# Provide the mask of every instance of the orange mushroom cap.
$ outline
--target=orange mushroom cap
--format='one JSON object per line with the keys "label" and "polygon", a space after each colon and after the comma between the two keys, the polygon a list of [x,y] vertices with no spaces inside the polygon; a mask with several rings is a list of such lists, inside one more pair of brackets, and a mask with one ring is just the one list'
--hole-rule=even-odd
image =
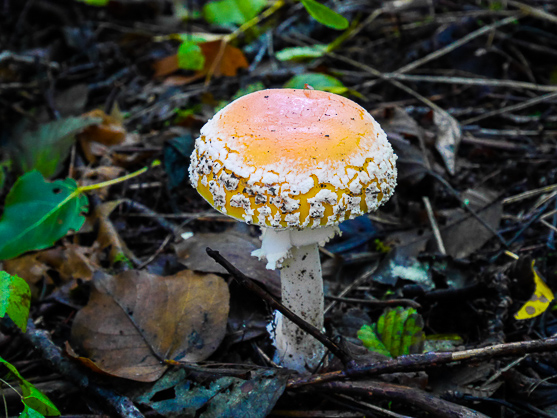
{"label": "orange mushroom cap", "polygon": [[396,158],[383,130],[365,109],[345,97],[317,90],[271,89],[252,93],[235,100],[216,114],[202,129],[191,158],[190,178],[193,185],[205,199],[219,211],[246,222],[277,229],[297,229],[335,225],[343,221],[374,210],[392,195],[396,182]]}

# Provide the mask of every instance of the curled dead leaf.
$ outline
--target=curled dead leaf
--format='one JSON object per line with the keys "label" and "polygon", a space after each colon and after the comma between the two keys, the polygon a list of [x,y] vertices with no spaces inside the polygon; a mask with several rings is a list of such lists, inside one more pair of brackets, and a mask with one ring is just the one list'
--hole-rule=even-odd
{"label": "curled dead leaf", "polygon": [[213,274],[204,275],[185,270],[173,276],[161,277],[141,271],[128,271],[116,276],[98,274],[94,280],[94,285],[88,305],[78,312],[72,327],[72,345],[79,348],[94,362],[95,366],[107,373],[136,381],[149,382],[157,380],[168,367],[160,362],[164,359],[191,362],[202,361],[212,354],[224,338],[229,308],[229,290],[223,279]]}
{"label": "curled dead leaf", "polygon": [[101,120],[101,124],[90,126],[85,129],[77,136],[85,156],[90,163],[95,163],[98,157],[105,154],[108,147],[120,144],[124,142],[126,138],[126,131],[121,120],[113,116],[107,114],[99,108],[85,114],[84,116],[98,118]]}

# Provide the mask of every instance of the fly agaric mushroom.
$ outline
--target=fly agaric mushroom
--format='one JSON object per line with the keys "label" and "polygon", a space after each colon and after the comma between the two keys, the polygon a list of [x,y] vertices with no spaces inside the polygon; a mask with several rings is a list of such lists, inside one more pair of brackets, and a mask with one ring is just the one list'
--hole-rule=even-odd
{"label": "fly agaric mushroom", "polygon": [[[227,105],[203,126],[191,157],[190,176],[192,184],[211,205],[221,212],[250,224],[256,224],[262,227],[262,247],[251,254],[267,258],[267,269],[281,268],[282,303],[299,316],[319,329],[323,328],[323,285],[318,248],[337,233],[339,223],[375,210],[390,198],[396,184],[396,158],[383,130],[365,109],[345,97],[322,91],[293,89],[271,89],[248,94]],[[276,331],[277,358],[283,366],[300,371],[316,368],[323,356],[325,347],[290,321],[279,316]]]}

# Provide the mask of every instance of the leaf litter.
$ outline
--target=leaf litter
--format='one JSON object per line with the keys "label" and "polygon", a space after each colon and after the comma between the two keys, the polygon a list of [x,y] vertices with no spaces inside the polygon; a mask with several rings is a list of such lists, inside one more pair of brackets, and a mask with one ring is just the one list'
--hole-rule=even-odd
{"label": "leaf litter", "polygon": [[[552,377],[557,364],[548,352],[557,329],[551,301],[556,284],[557,174],[555,167],[554,64],[557,8],[550,2],[456,2],[386,1],[377,3],[221,1],[180,3],[176,2],[71,2],[63,10],[52,1],[22,3],[8,0],[0,17],[0,109],[0,154],[3,213],[0,223],[4,272],[18,276],[30,287],[33,328],[21,337],[1,326],[0,355],[31,378],[68,379],[67,369],[55,362],[55,377],[44,367],[25,368],[26,361],[36,362],[39,355],[20,342],[46,331],[52,348],[72,339],[65,353],[90,369],[80,381],[123,388],[120,404],[165,416],[238,416],[399,413],[410,417],[433,413],[520,417],[526,405],[535,416],[554,413]],[[207,246],[218,250],[241,271],[276,296],[280,295],[279,277],[248,254],[259,245],[257,229],[237,225],[216,213],[187,185],[188,150],[204,122],[228,102],[250,90],[310,84],[353,97],[381,122],[398,156],[399,182],[394,198],[382,211],[341,227],[344,234],[322,250],[326,276],[327,336],[344,344],[359,364],[385,365],[384,355],[368,351],[356,337],[363,324],[378,324],[387,305],[395,313],[412,301],[423,320],[424,343],[433,358],[440,351],[482,350],[494,343],[541,344],[543,353],[521,352],[521,357],[484,358],[465,364],[388,374],[375,381],[365,374],[366,388],[335,358],[329,357],[317,374],[346,373],[333,391],[324,395],[328,383],[309,383],[300,390],[294,377],[276,368],[267,330],[271,315],[265,300],[244,293],[223,269],[204,254]],[[71,415],[109,410],[113,398],[94,398],[84,391],[79,403],[63,392],[52,399],[62,412]],[[56,206],[74,191],[148,167],[156,159],[163,159],[164,169],[155,167],[123,184],[74,196],[71,210]],[[34,413],[18,400],[7,407],[11,415]],[[400,332],[405,321],[395,315],[386,321]],[[21,194],[19,187],[31,177],[35,186]],[[204,337],[188,339],[185,323]],[[48,208],[32,206],[44,192]],[[404,347],[403,339],[389,338],[392,346]],[[201,312],[214,321],[204,327]],[[13,374],[9,384],[22,383]]]}

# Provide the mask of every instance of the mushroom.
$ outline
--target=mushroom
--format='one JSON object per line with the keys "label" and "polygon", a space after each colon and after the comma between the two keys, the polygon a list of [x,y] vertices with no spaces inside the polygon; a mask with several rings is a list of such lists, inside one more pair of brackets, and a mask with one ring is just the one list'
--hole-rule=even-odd
{"label": "mushroom", "polygon": [[[375,210],[390,198],[396,184],[396,158],[383,130],[365,109],[343,96],[316,90],[286,89],[272,89],[254,92],[239,98],[221,110],[203,126],[191,158],[190,175],[191,183],[206,200],[219,211],[249,224],[258,224],[262,229],[262,247],[251,254],[266,259],[268,269],[281,268],[282,303],[302,318],[319,329],[323,329],[323,284],[318,248],[337,233],[339,223]],[[276,320],[276,357],[283,366],[300,371],[313,370],[323,358],[324,346],[281,315]]]}

